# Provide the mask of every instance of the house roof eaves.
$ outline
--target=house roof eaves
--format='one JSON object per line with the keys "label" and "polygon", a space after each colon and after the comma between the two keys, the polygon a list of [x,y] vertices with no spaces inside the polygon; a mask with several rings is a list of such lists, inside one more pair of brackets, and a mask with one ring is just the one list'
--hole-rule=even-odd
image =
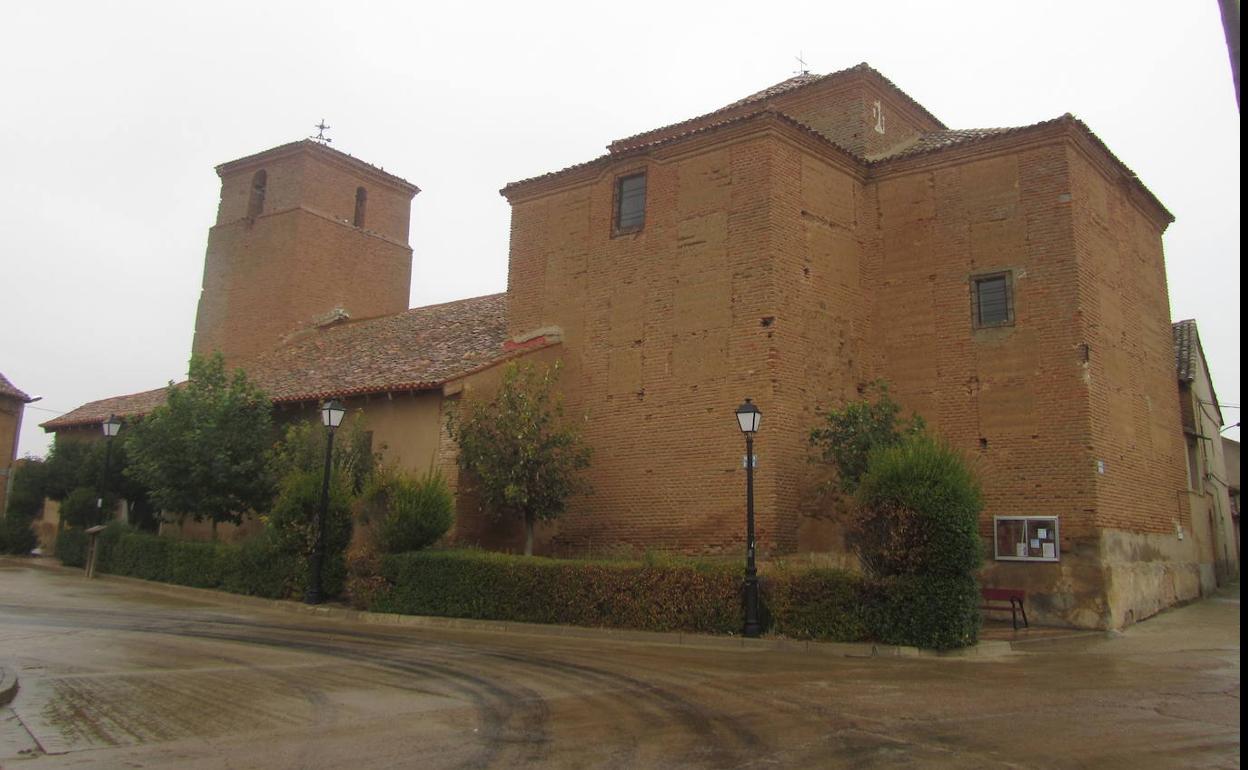
{"label": "house roof eaves", "polygon": [[774,108],[767,107],[755,111],[691,129],[686,132],[631,147],[626,151],[613,154],[606,154],[592,160],[555,171],[509,183],[498,192],[505,197],[509,197],[520,189],[536,183],[553,180],[578,172],[609,165],[628,158],[646,154],[654,150],[756,120],[771,119],[794,128],[820,144],[840,154],[860,168],[865,162],[862,158],[834,142],[813,128]]}
{"label": "house roof eaves", "polygon": [[1121,180],[1128,184],[1150,205],[1156,208],[1166,225],[1174,221],[1174,216],[1126,164],[1122,162],[1094,132],[1082,121],[1067,113],[1058,117],[1025,126],[997,129],[979,136],[970,137],[961,141],[915,151],[908,149],[893,155],[867,161],[866,164],[871,171],[888,171],[905,166],[912,162],[921,163],[928,158],[933,158],[942,154],[966,149],[1008,144],[1021,139],[1029,139],[1046,130],[1062,127],[1075,131],[1102,155],[1114,167],[1122,174]]}
{"label": "house roof eaves", "polygon": [[217,165],[215,170],[219,177],[231,171],[249,166],[265,160],[294,152],[301,149],[324,153],[329,157],[347,164],[373,176],[380,177],[391,184],[415,195],[421,191],[412,183],[375,165],[371,164],[345,152],[309,139],[301,139]]}

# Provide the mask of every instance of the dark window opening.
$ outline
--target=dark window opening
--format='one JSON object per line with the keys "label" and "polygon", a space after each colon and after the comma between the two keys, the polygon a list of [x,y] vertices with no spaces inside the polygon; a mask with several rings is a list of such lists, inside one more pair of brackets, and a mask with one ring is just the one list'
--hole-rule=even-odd
{"label": "dark window opening", "polygon": [[640,230],[644,224],[646,187],[646,176],[644,172],[639,174],[623,177],[617,181],[616,190],[615,233],[634,232]]}
{"label": "dark window opening", "polygon": [[973,321],[976,328],[1010,325],[1014,322],[1014,313],[1010,273],[999,273],[992,275],[977,277],[972,280]]}
{"label": "dark window opening", "polygon": [[365,221],[365,211],[367,200],[367,191],[362,187],[358,187],[356,192],[355,201],[355,207],[353,221],[354,227],[364,227]]}
{"label": "dark window opening", "polygon": [[1200,462],[1200,449],[1197,437],[1193,435],[1189,434],[1185,436],[1186,440],[1186,451],[1188,464],[1189,482],[1189,489],[1198,492],[1202,491],[1201,485]]}
{"label": "dark window opening", "polygon": [[267,172],[262,169],[257,171],[253,177],[252,182],[247,214],[248,218],[254,218],[260,215],[263,211],[267,185]]}

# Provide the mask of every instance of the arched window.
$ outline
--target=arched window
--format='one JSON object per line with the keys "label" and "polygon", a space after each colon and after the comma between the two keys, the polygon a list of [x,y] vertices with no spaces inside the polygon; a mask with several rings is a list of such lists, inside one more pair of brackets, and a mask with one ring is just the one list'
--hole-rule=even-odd
{"label": "arched window", "polygon": [[367,198],[367,193],[364,187],[358,187],[356,192],[355,201],[355,208],[353,222],[355,227],[363,227],[365,223],[365,213]]}
{"label": "arched window", "polygon": [[248,218],[254,218],[260,215],[263,210],[267,184],[267,174],[265,170],[261,169],[256,172],[253,177],[247,214]]}

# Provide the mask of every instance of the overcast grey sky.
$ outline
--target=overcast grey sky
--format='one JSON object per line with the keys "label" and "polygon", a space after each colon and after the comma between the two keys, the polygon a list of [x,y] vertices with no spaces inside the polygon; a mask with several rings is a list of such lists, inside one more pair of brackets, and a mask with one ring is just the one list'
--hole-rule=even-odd
{"label": "overcast grey sky", "polygon": [[[1221,402],[1239,405],[1240,125],[1216,0],[1033,2],[746,3],[340,2],[214,2],[40,2],[6,4],[0,38],[0,325],[0,372],[40,401],[29,406],[18,452],[44,454],[48,439],[36,424],[90,400],[158,387],[183,375],[190,348],[206,239],[219,197],[214,165],[308,135],[324,116],[335,146],[420,185],[412,215],[413,306],[501,291],[505,285],[510,209],[497,192],[505,183],[597,157],[609,141],[714,109],[794,74],[799,51],[817,74],[868,62],[952,128],[1024,125],[1070,112],[1083,119],[1178,217],[1165,236],[1172,317],[1196,317]],[[1239,409],[1225,408],[1227,424],[1239,421]]]}

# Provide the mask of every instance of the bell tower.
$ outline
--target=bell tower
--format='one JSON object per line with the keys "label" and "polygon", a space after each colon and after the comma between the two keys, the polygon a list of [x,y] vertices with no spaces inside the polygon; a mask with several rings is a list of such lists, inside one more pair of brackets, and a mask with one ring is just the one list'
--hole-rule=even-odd
{"label": "bell tower", "polygon": [[408,242],[411,202],[419,188],[402,179],[319,142],[302,140],[216,166],[221,182],[221,196],[217,218],[209,233],[192,353],[205,356],[219,350],[232,367],[277,346],[297,332],[338,321],[363,319],[403,312],[408,307],[412,252]]}

